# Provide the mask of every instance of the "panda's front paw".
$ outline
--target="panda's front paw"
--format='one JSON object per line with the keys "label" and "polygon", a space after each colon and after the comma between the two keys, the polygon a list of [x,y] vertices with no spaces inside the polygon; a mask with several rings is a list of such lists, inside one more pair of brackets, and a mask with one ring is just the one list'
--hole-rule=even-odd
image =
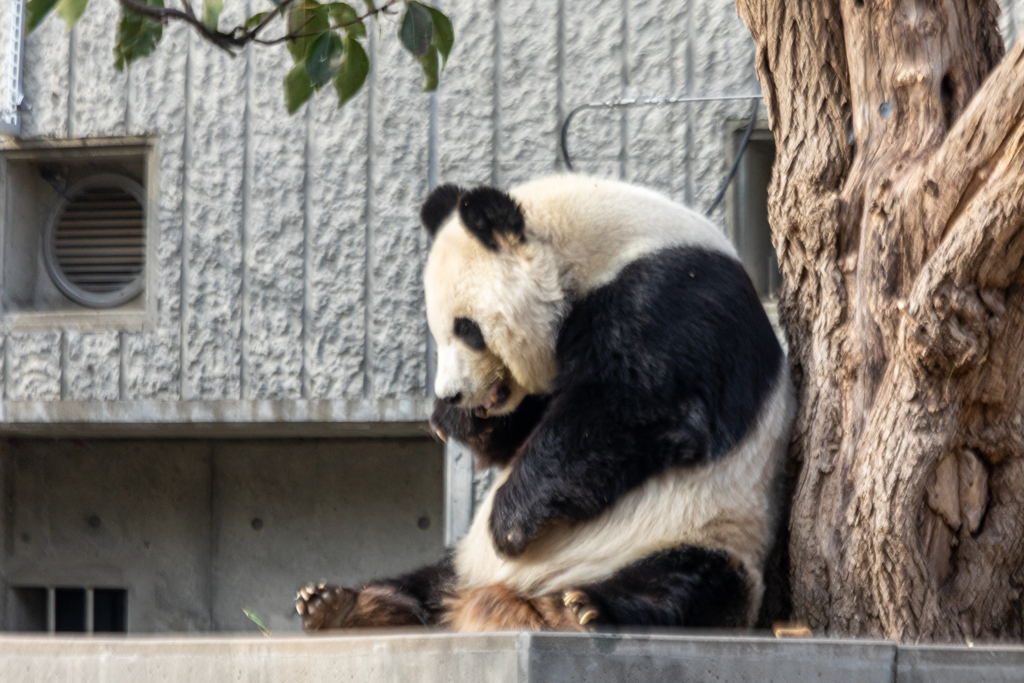
{"label": "panda's front paw", "polygon": [[311,632],[320,630],[342,628],[345,619],[352,610],[358,598],[359,592],[349,588],[309,583],[298,590],[295,603],[297,612],[302,617],[304,631]]}
{"label": "panda's front paw", "polygon": [[469,410],[454,406],[442,400],[437,400],[429,422],[431,429],[441,440],[446,442],[452,438],[472,446],[473,440],[486,432],[488,428],[487,421],[475,416]]}
{"label": "panda's front paw", "polygon": [[489,521],[491,533],[496,549],[502,554],[509,557],[517,557],[525,551],[529,543],[536,537],[546,517],[538,514],[538,506],[523,495],[519,493],[511,480],[500,487],[495,495]]}

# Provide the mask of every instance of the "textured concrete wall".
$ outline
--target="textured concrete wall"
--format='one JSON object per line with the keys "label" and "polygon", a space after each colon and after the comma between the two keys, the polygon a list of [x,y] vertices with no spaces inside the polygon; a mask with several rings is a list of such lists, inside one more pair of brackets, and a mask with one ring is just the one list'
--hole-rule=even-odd
{"label": "textured concrete wall", "polygon": [[[455,20],[456,45],[436,96],[422,94],[418,66],[397,44],[392,22],[370,41],[374,70],[364,91],[339,112],[329,88],[293,117],[285,113],[280,81],[291,63],[283,47],[253,47],[233,60],[178,23],[170,25],[156,54],[122,74],[113,70],[112,47],[118,0],[92,0],[85,16],[69,35],[56,14],[29,36],[25,46],[23,135],[26,139],[146,135],[157,137],[158,220],[152,325],[82,331],[58,324],[29,330],[0,324],[2,388],[7,423],[25,412],[12,403],[76,402],[117,404],[122,410],[76,411],[75,419],[128,421],[134,401],[336,401],[365,413],[383,400],[412,399],[417,403],[400,419],[425,419],[430,361],[421,292],[421,270],[427,244],[415,216],[418,204],[434,182],[510,184],[562,169],[557,136],[564,115],[581,103],[634,95],[712,96],[757,93],[751,40],[728,0],[446,0],[440,4]],[[570,131],[569,146],[578,170],[643,182],[703,210],[708,206],[728,164],[730,126],[749,115],[749,102],[720,101],[579,114]],[[1009,3],[1002,19],[1008,37],[1024,28],[1024,2]],[[222,24],[236,22],[256,5],[242,0],[227,0]],[[48,419],[70,421],[71,415],[44,411]],[[727,223],[724,206],[713,217]]]}
{"label": "textured concrete wall", "polygon": [[[245,630],[254,628],[241,609],[254,609],[274,632],[301,629],[293,603],[296,587],[309,580],[349,584],[407,571],[439,559],[443,546],[442,449],[430,440],[159,440],[21,440],[0,442],[0,481],[5,501],[0,507],[0,596],[7,597],[7,587],[115,587],[128,589],[128,632]],[[0,610],[0,629],[14,626]]]}

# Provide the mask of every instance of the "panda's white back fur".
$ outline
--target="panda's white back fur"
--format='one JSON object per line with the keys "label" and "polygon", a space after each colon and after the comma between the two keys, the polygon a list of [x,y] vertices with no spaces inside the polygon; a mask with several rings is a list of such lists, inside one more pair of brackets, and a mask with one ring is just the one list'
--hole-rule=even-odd
{"label": "panda's white back fur", "polygon": [[735,248],[719,228],[699,214],[652,190],[616,181],[575,174],[564,174],[534,180],[511,189],[509,193],[522,206],[527,234],[541,239],[555,251],[568,279],[564,284],[575,294],[585,293],[610,282],[623,267],[643,256],[667,247],[679,245],[699,246],[736,257]]}

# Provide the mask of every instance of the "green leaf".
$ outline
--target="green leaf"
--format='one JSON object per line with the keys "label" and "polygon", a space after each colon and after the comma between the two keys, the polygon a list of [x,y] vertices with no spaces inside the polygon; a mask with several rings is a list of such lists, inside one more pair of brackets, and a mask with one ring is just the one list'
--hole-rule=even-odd
{"label": "green leaf", "polygon": [[218,28],[219,17],[223,10],[223,0],[203,0],[202,19],[203,24],[212,31],[216,31]]}
{"label": "green leaf", "polygon": [[[162,36],[162,24],[158,21],[141,15],[122,6],[121,17],[117,31],[117,42],[114,48],[115,58],[115,68],[120,71],[138,59],[145,57],[153,53]],[[163,0],[142,0],[151,7],[163,7]]]}
{"label": "green leaf", "polygon": [[26,32],[30,33],[43,21],[59,0],[29,0],[25,8],[27,13],[26,24]]}
{"label": "green leaf", "polygon": [[318,90],[332,80],[339,70],[344,56],[344,45],[340,37],[333,30],[324,33],[311,44],[310,51],[305,60],[306,72],[315,89]]}
{"label": "green leaf", "polygon": [[314,88],[307,73],[305,65],[300,62],[291,69],[284,79],[284,88],[286,103],[289,114],[293,114],[314,94]]}
{"label": "green leaf", "polygon": [[335,28],[343,28],[349,36],[360,37],[366,37],[366,29],[364,24],[359,18],[359,14],[351,5],[341,2],[333,2],[326,5],[330,10],[331,15],[335,23]]}
{"label": "green leaf", "polygon": [[269,15],[275,12],[275,10],[270,10],[272,11],[260,12],[248,18],[245,23],[244,26],[246,30],[250,30],[262,22]]}
{"label": "green leaf", "polygon": [[403,46],[417,58],[422,58],[427,54],[431,45],[433,30],[433,23],[431,15],[428,9],[418,2],[408,2],[406,11],[400,24],[399,36]]}
{"label": "green leaf", "polygon": [[439,64],[438,51],[436,47],[431,45],[425,55],[419,59],[425,78],[424,92],[431,92],[436,91],[439,79]]}
{"label": "green leaf", "polygon": [[287,30],[289,34],[296,34],[297,37],[287,41],[287,46],[296,65],[304,61],[312,43],[330,28],[327,9],[314,0],[300,0],[289,9]]}
{"label": "green leaf", "polygon": [[243,612],[245,616],[255,623],[263,635],[269,637],[271,632],[257,613],[243,607]]}
{"label": "green leaf", "polygon": [[454,33],[452,24],[449,18],[437,9],[430,7],[426,7],[432,16],[433,32],[433,37],[431,42],[438,50],[442,57],[442,69],[443,69],[454,43]]}
{"label": "green leaf", "polygon": [[334,85],[338,95],[338,108],[342,106],[360,90],[366,79],[370,69],[370,61],[362,45],[353,37],[349,36],[345,42],[345,56],[337,75],[334,80]]}
{"label": "green leaf", "polygon": [[60,0],[56,7],[56,11],[65,21],[68,31],[71,31],[84,12],[88,4],[89,0]]}

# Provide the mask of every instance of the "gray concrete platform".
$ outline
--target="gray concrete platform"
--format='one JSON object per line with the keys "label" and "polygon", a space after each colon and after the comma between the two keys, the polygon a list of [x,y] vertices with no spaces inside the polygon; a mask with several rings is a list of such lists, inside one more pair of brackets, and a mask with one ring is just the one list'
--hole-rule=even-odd
{"label": "gray concrete platform", "polygon": [[215,637],[106,637],[0,636],[0,681],[7,683],[36,683],[73,681],[77,683],[216,682],[411,682],[422,683],[467,681],[495,683],[570,682],[602,683],[711,682],[856,682],[943,683],[947,681],[995,682],[1024,681],[1024,647],[942,647],[902,646],[880,641],[786,640],[745,636],[502,633],[482,635],[459,635],[416,631],[331,636]]}

